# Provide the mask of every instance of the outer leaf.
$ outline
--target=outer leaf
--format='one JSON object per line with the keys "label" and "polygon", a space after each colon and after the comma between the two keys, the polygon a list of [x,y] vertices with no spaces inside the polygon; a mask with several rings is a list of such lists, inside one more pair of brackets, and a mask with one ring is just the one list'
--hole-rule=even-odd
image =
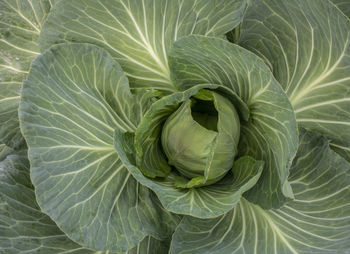
{"label": "outer leaf", "polygon": [[0,161],[4,160],[7,156],[8,155],[12,153],[13,151],[13,149],[9,147],[4,144],[0,144]]}
{"label": "outer leaf", "polygon": [[28,73],[31,62],[39,53],[39,48],[37,44],[39,33],[48,13],[50,9],[50,0],[1,0],[0,3],[0,124],[0,143],[5,143],[9,146],[13,147],[17,147],[22,143],[23,139],[19,129],[17,108],[19,104],[20,88],[23,81]]}
{"label": "outer leaf", "polygon": [[129,251],[125,254],[155,254],[153,253],[160,254],[168,254],[169,252],[169,248],[170,242],[168,241],[164,241],[162,242],[151,237],[152,236],[146,236],[148,237],[144,238],[140,244]]}
{"label": "outer leaf", "polygon": [[349,18],[350,18],[350,2],[346,0],[329,0],[332,2]]}
{"label": "outer leaf", "polygon": [[302,131],[300,148],[292,166],[290,179],[296,199],[278,210],[265,210],[242,199],[235,209],[221,217],[208,220],[202,220],[186,217],[179,226],[173,237],[171,253],[183,254],[187,253],[236,254],[246,253],[253,254],[291,254],[316,253],[320,254],[349,253],[350,247],[350,164],[330,149],[327,140],[319,135],[308,132]]}
{"label": "outer leaf", "polygon": [[30,181],[29,172],[29,163],[26,152],[19,152],[8,156],[4,161],[0,162],[0,233],[0,253],[14,254],[23,253],[71,253],[78,254],[93,253],[93,251],[83,248],[69,239],[64,234],[47,215],[43,214],[36,202],[35,198],[34,189]]}
{"label": "outer leaf", "polygon": [[[82,247],[70,240],[56,225],[48,216],[42,213],[36,201],[33,187],[30,180],[29,173],[29,162],[25,151],[13,153],[0,163],[0,221],[1,225],[0,242],[0,253],[12,254],[27,253],[43,253],[47,254],[60,253],[86,254],[90,253],[103,254],[108,252],[96,252]],[[136,247],[123,254],[134,254],[138,253],[151,254],[153,250],[157,250],[157,254],[164,254],[168,253],[169,245],[168,241],[162,242],[147,235]]]}
{"label": "outer leaf", "polygon": [[202,0],[195,1],[181,0],[77,0],[63,0],[57,4],[50,16],[41,34],[40,43],[42,50],[48,49],[53,44],[66,41],[79,42],[88,42],[108,50],[111,54],[121,65],[130,79],[132,87],[151,87],[172,91],[176,89],[170,80],[170,74],[167,59],[167,53],[173,42],[179,38],[191,34],[216,35],[220,36],[231,30],[241,21],[246,4],[246,0],[216,0],[212,1]]}
{"label": "outer leaf", "polygon": [[[135,166],[135,153],[133,142],[134,139],[132,134],[125,134],[116,128],[115,137],[115,147],[121,159],[133,176],[142,184],[148,187],[154,191],[160,200],[163,206],[169,211],[180,214],[185,214],[201,218],[205,218],[218,216],[233,208],[241,197],[242,193],[253,187],[261,175],[262,166],[261,162],[252,163],[246,164],[247,168],[239,164],[234,167],[233,174],[226,175],[223,180],[211,185],[198,188],[182,189],[175,188],[175,184],[180,177],[174,170],[165,178],[149,179],[142,174],[140,169]],[[177,93],[164,97],[153,104],[149,111],[147,112],[136,133],[135,143],[142,143],[150,139],[154,140],[153,136],[145,136],[146,132],[143,133],[145,127],[152,126],[156,129],[162,122],[162,118],[167,115],[167,111],[172,111],[181,102],[187,99],[198,92],[202,88],[214,87],[209,85],[198,85],[186,91]],[[141,137],[144,136],[145,140]]]}
{"label": "outer leaf", "polygon": [[245,22],[243,23],[240,44],[259,55],[270,63],[274,74],[288,95],[295,111],[298,124],[303,127],[315,130],[322,133],[331,140],[332,147],[350,162],[350,55],[349,47],[350,35],[350,21],[332,4],[327,0],[285,0],[281,1],[277,0],[268,1],[262,0],[256,0],[247,11]]}
{"label": "outer leaf", "polygon": [[34,61],[29,76],[23,87],[20,109],[21,128],[29,148],[29,157],[31,164],[31,176],[36,192],[38,202],[41,207],[71,239],[85,246],[100,250],[125,251],[134,246],[147,235],[151,234],[158,238],[167,238],[179,219],[165,212],[152,192],[137,183],[121,162],[113,147],[113,132],[115,127],[131,131],[137,123],[132,122],[140,112],[135,111],[135,102],[137,98],[130,93],[127,80],[118,64],[104,51],[94,46],[85,44],[62,44],[53,47]]}
{"label": "outer leaf", "polygon": [[264,170],[256,186],[247,193],[248,199],[266,208],[279,207],[293,195],[287,180],[290,163],[295,154],[298,137],[293,111],[287,97],[273,77],[265,64],[255,55],[240,47],[223,40],[201,36],[189,36],[176,42],[169,56],[170,67],[173,73],[173,80],[183,89],[202,83],[220,84],[235,92],[248,106],[250,110],[250,116],[248,121],[241,121],[241,136],[240,143],[238,148],[240,155],[249,155],[254,158],[265,162]]}

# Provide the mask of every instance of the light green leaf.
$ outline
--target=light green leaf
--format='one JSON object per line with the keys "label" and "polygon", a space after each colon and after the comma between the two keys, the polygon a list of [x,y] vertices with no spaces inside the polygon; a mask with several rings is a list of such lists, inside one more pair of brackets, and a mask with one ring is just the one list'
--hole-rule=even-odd
{"label": "light green leaf", "polygon": [[29,157],[31,164],[31,176],[35,189],[39,205],[71,239],[84,246],[99,250],[126,251],[132,247],[149,234],[160,239],[167,238],[180,218],[171,215],[163,209],[154,194],[135,180],[123,165],[113,147],[113,138],[114,128],[119,128],[124,131],[134,131],[137,117],[142,112],[137,112],[137,103],[143,103],[141,98],[130,93],[127,79],[119,66],[106,51],[89,44],[61,44],[53,47],[34,61],[29,76],[23,86],[20,108],[21,129],[29,147]]}
{"label": "light green leaf", "polygon": [[199,85],[183,93],[176,93],[164,99],[157,101],[146,114],[138,126],[135,135],[135,152],[136,164],[143,174],[149,177],[166,177],[171,170],[164,153],[161,144],[161,135],[163,124],[170,114],[174,112],[184,100],[186,100],[198,92],[201,88],[217,88],[218,86],[207,84],[209,85]]}
{"label": "light green leaf", "polygon": [[221,36],[235,27],[241,21],[246,4],[246,0],[215,0],[211,1],[203,0],[193,1],[181,0],[76,0],[61,0],[55,7],[49,17],[40,36],[40,43],[42,51],[54,44],[66,41],[91,43],[108,50],[115,60],[119,62],[129,78],[132,87],[151,87],[164,90],[173,91],[177,89],[170,79],[170,73],[167,60],[167,53],[173,42],[179,38],[191,34],[199,34],[217,36]]}
{"label": "light green leaf", "polygon": [[206,89],[202,89],[190,99],[183,102],[180,107],[173,112],[168,117],[163,125],[161,136],[163,150],[167,157],[169,165],[172,165],[184,178],[176,186],[180,188],[190,188],[213,184],[223,178],[232,167],[237,151],[240,133],[240,120],[237,111],[230,101],[224,96],[216,92]]}
{"label": "light green leaf", "polygon": [[207,220],[201,220],[189,217],[184,218],[174,235],[171,247],[171,253],[184,254],[188,253],[233,254],[255,253],[264,254],[305,254],[314,253],[321,254],[348,253],[350,249],[350,164],[329,148],[327,140],[319,135],[309,132],[301,131],[300,146],[292,167],[290,179],[295,196],[295,200],[276,210],[265,210],[243,199],[239,203],[234,210],[218,218]]}
{"label": "light green leaf", "polygon": [[70,253],[77,254],[94,253],[93,251],[83,248],[69,239],[55,224],[48,216],[42,213],[35,199],[34,189],[31,183],[29,173],[29,163],[26,152],[22,151],[8,156],[4,161],[0,162],[0,232],[0,253],[12,254],[27,253],[43,253],[47,254],[56,253]]}
{"label": "light green leaf", "polygon": [[275,76],[282,86],[289,97],[295,112],[297,121],[300,126],[320,132],[330,139],[332,147],[350,162],[350,110],[350,53],[349,49],[350,35],[350,20],[343,15],[336,7],[327,0],[268,0],[255,0],[254,4],[249,7],[242,28],[240,44],[257,54],[270,63]]}
{"label": "light green leaf", "polygon": [[0,124],[0,143],[5,143],[9,146],[17,148],[22,143],[23,139],[19,129],[18,118],[18,108],[20,96],[20,88],[24,80],[27,75],[32,61],[39,53],[39,48],[37,43],[40,31],[46,17],[50,9],[50,4],[49,0],[1,0],[0,3]]}
{"label": "light green leaf", "polygon": [[265,162],[264,170],[257,184],[247,194],[249,200],[266,208],[278,207],[288,200],[293,197],[287,178],[291,161],[295,154],[298,142],[296,124],[292,108],[287,97],[266,66],[257,56],[246,50],[221,39],[211,38],[200,36],[189,36],[176,42],[169,56],[170,69],[173,73],[174,82],[181,88],[185,89],[196,84],[209,83],[222,85],[236,93],[248,106],[250,113],[248,121],[241,121],[241,136],[238,148],[239,156],[246,155]]}
{"label": "light green leaf", "polygon": [[[185,214],[202,218],[206,218],[218,216],[233,208],[241,197],[242,193],[253,187],[259,178],[262,170],[262,164],[259,162],[246,164],[247,168],[239,165],[234,166],[233,172],[226,175],[223,180],[211,185],[198,188],[182,189],[176,188],[175,184],[181,176],[173,170],[166,178],[159,178],[151,179],[144,176],[139,168],[135,166],[135,149],[133,144],[134,138],[133,133],[126,134],[116,128],[115,135],[115,147],[121,159],[130,172],[141,184],[146,186],[155,192],[163,206],[168,210],[174,213],[181,214]],[[215,87],[208,85],[197,85],[183,92],[179,92],[165,97],[155,102],[147,113],[136,132],[135,143],[142,143],[147,141],[151,137],[145,136],[146,141],[142,140],[136,141],[143,136],[144,126],[154,126],[155,130],[160,126],[169,111],[171,112],[178,104],[194,95],[202,88]]]}
{"label": "light green leaf", "polygon": [[350,2],[346,0],[329,0],[332,2],[349,18],[350,18]]}

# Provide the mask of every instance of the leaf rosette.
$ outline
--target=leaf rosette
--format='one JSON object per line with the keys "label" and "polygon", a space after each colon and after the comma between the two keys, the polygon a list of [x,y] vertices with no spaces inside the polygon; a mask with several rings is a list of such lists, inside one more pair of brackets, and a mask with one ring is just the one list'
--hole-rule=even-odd
{"label": "leaf rosette", "polygon": [[[41,211],[49,216],[45,219],[53,233],[37,234],[44,239],[56,233],[73,253],[79,245],[88,249],[118,253],[149,252],[149,246],[157,247],[159,253],[255,253],[306,253],[310,250],[325,253],[349,249],[349,185],[348,162],[349,90],[347,86],[349,65],[349,26],[349,19],[327,0],[293,1],[237,0],[233,1],[117,0],[59,0],[53,7],[44,24],[32,27],[37,33],[41,53],[32,63],[27,77],[29,61],[23,62],[24,72],[15,77],[16,84],[27,76],[21,91],[19,114],[20,128],[28,147],[31,180],[35,189],[35,198],[32,186],[26,191],[34,204],[35,215],[31,219],[37,228]],[[8,157],[21,141],[21,137],[11,140],[8,136],[0,149],[2,163],[15,178],[25,177],[24,185],[29,185],[28,164],[24,151]],[[17,117],[6,116],[7,124],[1,127],[1,132],[17,127]],[[8,197],[8,190],[4,188],[2,199],[11,209],[16,205]],[[7,184],[11,180],[8,174],[0,174],[0,181]],[[323,186],[330,182],[334,186],[318,192],[317,184]],[[5,214],[9,220],[22,220],[22,216]],[[11,82],[9,73],[14,67],[6,68],[7,87]],[[228,32],[235,37],[233,44],[224,37]],[[332,203],[340,212],[336,214],[328,204]],[[293,20],[297,15],[307,27]],[[17,197],[20,206],[25,207],[25,200]],[[316,163],[320,156],[324,157],[322,165]],[[316,15],[311,9],[315,7],[321,15]],[[9,39],[2,39],[1,43],[10,44]],[[318,38],[325,35],[327,43]],[[13,6],[5,1],[9,11]],[[53,4],[49,0],[45,11]],[[46,20],[46,12],[39,16]],[[37,242],[46,248],[46,242]],[[13,148],[6,147],[14,142]],[[275,24],[282,24],[282,30]],[[330,109],[337,109],[333,115]]]}
{"label": "leaf rosette", "polygon": [[[297,131],[293,111],[288,99],[263,62],[254,55],[221,39],[209,38],[198,36],[191,36],[177,41],[170,53],[169,61],[175,83],[182,91],[161,98],[151,106],[138,126],[134,135],[134,140],[130,142],[131,151],[128,160],[135,163],[130,173],[137,179],[156,193],[165,208],[173,212],[203,218],[215,217],[233,208],[245,191],[247,196],[252,195],[251,202],[258,202],[265,207],[278,207],[293,196],[287,180],[289,165],[296,152]],[[227,62],[216,66],[214,55],[226,55]],[[115,139],[117,151],[121,154],[124,145],[120,142],[122,135]],[[196,104],[201,103],[201,113],[196,112]],[[204,73],[205,68],[212,71],[208,74]],[[244,99],[243,93],[252,96]],[[187,85],[186,80],[191,80],[191,84]],[[270,136],[260,136],[268,132]],[[181,71],[186,70],[188,77]],[[247,63],[255,63],[252,67]],[[191,54],[193,61],[189,61]],[[232,97],[226,96],[233,93]],[[247,163],[251,168],[246,168]],[[270,186],[274,186],[273,192]]]}

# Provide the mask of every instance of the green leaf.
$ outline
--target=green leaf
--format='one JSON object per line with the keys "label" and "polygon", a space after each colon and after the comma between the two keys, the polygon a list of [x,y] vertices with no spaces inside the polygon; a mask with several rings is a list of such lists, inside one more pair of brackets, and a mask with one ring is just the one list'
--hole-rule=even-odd
{"label": "green leaf", "polygon": [[[4,160],[0,162],[0,221],[1,225],[0,244],[0,252],[8,254],[31,253],[43,253],[47,254],[62,253],[84,254],[88,253],[103,254],[108,254],[108,252],[97,252],[82,247],[70,240],[56,225],[50,218],[41,211],[36,201],[34,190],[29,177],[29,160],[28,162],[26,151],[20,151],[11,154]],[[157,250],[158,254],[168,253],[169,245],[169,241],[162,242],[148,235],[136,246],[124,254],[134,254],[138,253],[151,254],[153,250]],[[119,251],[118,254],[123,254]]]}
{"label": "green leaf", "polygon": [[142,112],[137,112],[145,101],[130,93],[127,79],[119,66],[106,51],[89,44],[60,44],[53,47],[34,61],[29,75],[23,87],[20,108],[21,129],[29,147],[29,157],[31,165],[31,176],[35,189],[39,205],[71,239],[84,246],[98,250],[127,251],[148,235],[161,239],[167,238],[179,220],[178,216],[173,216],[163,209],[154,194],[135,180],[123,165],[113,147],[113,138],[114,128],[119,128],[124,131],[134,131],[137,117]]}
{"label": "green leaf", "polygon": [[167,53],[173,42],[179,38],[191,34],[199,34],[217,36],[222,36],[240,23],[246,6],[246,0],[215,0],[211,1],[203,0],[193,1],[179,0],[76,0],[61,0],[55,7],[49,17],[40,36],[41,49],[46,50],[53,44],[66,41],[77,42],[86,42],[94,44],[109,51],[113,58],[119,62],[129,78],[132,87],[151,87],[171,91],[177,90],[170,80],[170,74],[167,57]]}
{"label": "green leaf", "polygon": [[160,254],[168,254],[170,243],[170,241],[159,241],[152,237],[148,236],[142,240],[138,245],[126,253],[127,254],[155,254],[153,253]]}
{"label": "green leaf", "polygon": [[8,155],[12,153],[13,153],[13,149],[9,147],[4,144],[0,144],[0,161],[4,160],[7,156]]}
{"label": "green leaf", "polygon": [[1,226],[0,241],[0,252],[9,254],[28,253],[72,253],[76,254],[81,253],[94,253],[93,251],[83,248],[69,239],[55,224],[48,216],[42,213],[35,199],[34,189],[31,183],[29,173],[29,162],[25,151],[21,151],[10,155],[0,163],[0,222]]}
{"label": "green leaf", "polygon": [[189,217],[184,218],[174,234],[170,252],[183,254],[190,253],[233,254],[253,253],[266,254],[302,254],[317,253],[321,254],[348,253],[350,246],[350,164],[329,148],[327,140],[319,135],[311,132],[301,131],[300,146],[296,157],[291,168],[290,180],[294,191],[295,200],[276,210],[265,210],[243,199],[238,204],[235,209],[220,217],[208,220],[201,220]]}
{"label": "green leaf", "polygon": [[27,75],[32,61],[39,53],[39,48],[37,43],[40,31],[46,17],[50,9],[50,4],[49,0],[1,0],[0,3],[0,124],[0,143],[4,143],[9,146],[16,148],[22,144],[23,139],[19,129],[18,118],[18,108],[20,96],[20,88]]}
{"label": "green leaf", "polygon": [[[168,210],[174,213],[191,215],[196,217],[205,218],[218,216],[233,208],[241,197],[242,193],[251,188],[257,181],[261,173],[262,167],[261,161],[254,164],[246,164],[248,168],[239,165],[234,167],[233,173],[226,175],[223,180],[211,185],[198,188],[182,189],[176,188],[176,184],[181,176],[173,170],[166,178],[158,178],[152,179],[145,177],[139,168],[135,166],[135,149],[133,143],[134,138],[132,133],[126,134],[116,128],[115,135],[115,148],[124,164],[130,172],[141,184],[146,186],[155,192],[163,206]],[[177,93],[164,97],[153,104],[149,111],[147,112],[136,133],[135,142],[142,144],[147,141],[150,137],[144,136],[146,140],[142,139],[143,134],[150,133],[144,130],[143,126],[153,126],[154,130],[161,126],[162,118],[166,117],[168,111],[172,111],[174,106],[189,98],[203,88],[215,88],[215,86],[205,85],[197,85],[186,91]]]}
{"label": "green leaf", "polygon": [[350,18],[350,2],[346,0],[329,0],[332,2],[349,18]]}
{"label": "green leaf", "polygon": [[189,36],[176,42],[169,56],[170,68],[173,74],[174,82],[178,84],[180,88],[185,89],[196,84],[209,83],[222,85],[236,93],[248,106],[250,113],[248,121],[241,121],[241,136],[238,148],[239,156],[246,155],[265,162],[264,170],[257,184],[247,194],[249,200],[266,208],[278,207],[293,197],[287,178],[289,174],[289,167],[297,148],[298,140],[296,124],[292,108],[287,97],[266,66],[257,56],[246,50],[221,39],[211,38],[200,36]]}
{"label": "green leaf", "polygon": [[350,75],[350,53],[349,49],[350,35],[350,20],[343,15],[336,7],[327,0],[275,0],[271,1],[255,0],[254,4],[249,7],[242,28],[240,44],[257,54],[270,63],[275,77],[280,83],[289,97],[295,112],[299,126],[318,131],[330,139],[332,147],[350,162]]}

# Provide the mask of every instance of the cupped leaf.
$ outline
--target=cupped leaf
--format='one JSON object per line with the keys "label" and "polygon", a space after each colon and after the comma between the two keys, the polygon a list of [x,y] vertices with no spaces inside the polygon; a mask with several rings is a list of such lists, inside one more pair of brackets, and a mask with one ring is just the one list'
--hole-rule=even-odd
{"label": "cupped leaf", "polygon": [[219,85],[217,85],[219,86],[215,89],[219,92],[228,99],[229,99],[235,108],[241,120],[248,121],[250,116],[250,112],[249,108],[245,102],[231,89],[225,86]]}
{"label": "cupped leaf", "polygon": [[328,141],[319,135],[311,132],[301,131],[300,146],[296,157],[291,168],[290,180],[294,191],[295,200],[276,210],[264,210],[244,199],[231,211],[220,217],[214,219],[204,220],[188,217],[184,218],[174,234],[170,253],[184,253],[239,254],[243,253],[276,254],[300,254],[317,253],[321,254],[348,253],[350,246],[350,164],[344,159],[330,149]]}
{"label": "cupped leaf", "polygon": [[[206,218],[218,216],[232,209],[239,200],[243,193],[254,186],[260,176],[262,169],[262,164],[258,161],[254,164],[246,164],[252,167],[247,168],[239,164],[235,166],[233,171],[225,176],[223,180],[211,185],[198,188],[180,189],[176,187],[176,183],[182,178],[175,170],[171,171],[166,178],[157,178],[151,179],[146,177],[136,165],[135,153],[136,153],[133,141],[139,139],[131,133],[124,133],[116,128],[115,135],[115,146],[120,158],[131,173],[141,184],[146,186],[155,192],[163,206],[166,209],[174,213],[191,215],[195,217]],[[146,123],[158,128],[157,123],[162,122],[162,118],[167,110],[171,111],[174,106],[195,94],[202,88],[208,88],[208,85],[197,85],[183,92],[179,92],[165,97],[155,102],[145,116],[139,127]]]}
{"label": "cupped leaf", "polygon": [[82,253],[94,253],[93,251],[83,248],[69,239],[56,225],[48,216],[41,212],[40,208],[36,202],[34,190],[29,177],[29,163],[26,151],[20,151],[10,155],[0,163],[0,222],[1,226],[0,241],[0,252],[9,254],[28,253],[70,253],[75,254]]}
{"label": "cupped leaf", "polygon": [[51,45],[65,41],[78,42],[86,42],[95,44],[109,51],[113,57],[120,63],[130,80],[132,87],[150,87],[172,91],[177,89],[170,79],[170,73],[167,58],[167,53],[173,42],[179,38],[191,34],[197,34],[217,36],[221,36],[232,29],[241,22],[246,5],[246,0],[217,0],[213,1],[201,0],[196,1],[180,0],[97,0],[61,0],[55,7],[49,17],[40,36],[40,43],[42,50],[48,49]]}
{"label": "cupped leaf", "polygon": [[50,9],[51,5],[49,0],[1,0],[0,3],[0,124],[0,143],[4,143],[9,146],[16,148],[22,144],[23,139],[19,129],[18,116],[18,109],[20,97],[20,90],[22,83],[27,75],[32,61],[39,53],[39,47],[37,43],[40,31],[43,24]]}
{"label": "cupped leaf", "polygon": [[278,207],[293,197],[287,178],[289,174],[290,163],[295,154],[298,142],[297,129],[292,108],[287,97],[265,64],[257,56],[246,50],[221,39],[192,35],[175,42],[168,58],[174,81],[180,88],[185,89],[196,84],[205,83],[219,84],[236,93],[247,105],[250,111],[248,121],[241,121],[241,136],[238,148],[239,156],[246,155],[265,162],[264,170],[257,184],[246,194],[249,200],[260,205],[265,208]]}
{"label": "cupped leaf", "polygon": [[176,187],[189,188],[210,185],[222,179],[231,168],[236,155],[240,132],[240,120],[236,110],[232,104],[228,99],[216,92],[205,89],[202,89],[190,99],[183,102],[180,107],[167,118],[162,128],[161,138],[163,150],[167,157],[169,165],[174,166],[181,175],[188,178]]}
{"label": "cupped leaf", "polygon": [[214,89],[218,87],[217,85],[205,84],[203,85],[199,85],[182,93],[176,93],[163,99],[159,100],[152,105],[151,109],[147,111],[144,117],[138,126],[135,135],[135,151],[136,165],[146,176],[154,178],[155,177],[164,177],[168,175],[171,169],[168,164],[167,159],[163,151],[161,143],[161,134],[163,125],[165,121],[169,116],[172,113],[180,106],[180,104],[194,95],[202,88],[210,88]]}
{"label": "cupped leaf", "polygon": [[[213,161],[213,150],[214,150],[218,135],[214,128],[218,125],[217,117],[215,116],[208,120],[208,116],[203,119],[199,118],[203,123],[212,128],[211,130],[206,128],[194,119],[191,106],[194,104],[193,98],[185,101],[181,105],[176,111],[169,115],[163,126],[161,135],[162,143],[162,147],[167,159],[168,163],[174,167],[183,176],[187,178],[187,182],[191,184],[188,186],[192,188],[191,181],[200,179],[201,184],[205,183],[204,176],[206,171],[206,165]],[[234,154],[233,153],[229,153],[232,159],[229,166],[232,166]],[[220,167],[218,170],[221,172]]]}
{"label": "cupped leaf", "polygon": [[349,49],[350,35],[350,20],[343,15],[336,7],[327,0],[292,0],[274,1],[255,0],[253,4],[249,7],[242,28],[240,44],[260,56],[271,64],[274,75],[282,86],[289,97],[295,112],[299,126],[318,131],[331,140],[331,146],[350,162],[350,75],[350,53]]}
{"label": "cupped leaf", "polygon": [[127,79],[118,65],[107,52],[92,45],[84,44],[61,44],[53,47],[34,61],[29,75],[23,87],[20,108],[21,129],[29,147],[29,157],[31,165],[31,176],[35,189],[38,202],[43,211],[48,214],[69,237],[80,244],[97,250],[126,251],[135,245],[146,236],[150,234],[161,239],[168,237],[180,218],[171,215],[163,209],[154,194],[135,180],[123,165],[113,147],[113,131],[117,127],[124,131],[131,131],[135,130],[137,115],[142,114],[141,107],[145,101],[130,93]]}

